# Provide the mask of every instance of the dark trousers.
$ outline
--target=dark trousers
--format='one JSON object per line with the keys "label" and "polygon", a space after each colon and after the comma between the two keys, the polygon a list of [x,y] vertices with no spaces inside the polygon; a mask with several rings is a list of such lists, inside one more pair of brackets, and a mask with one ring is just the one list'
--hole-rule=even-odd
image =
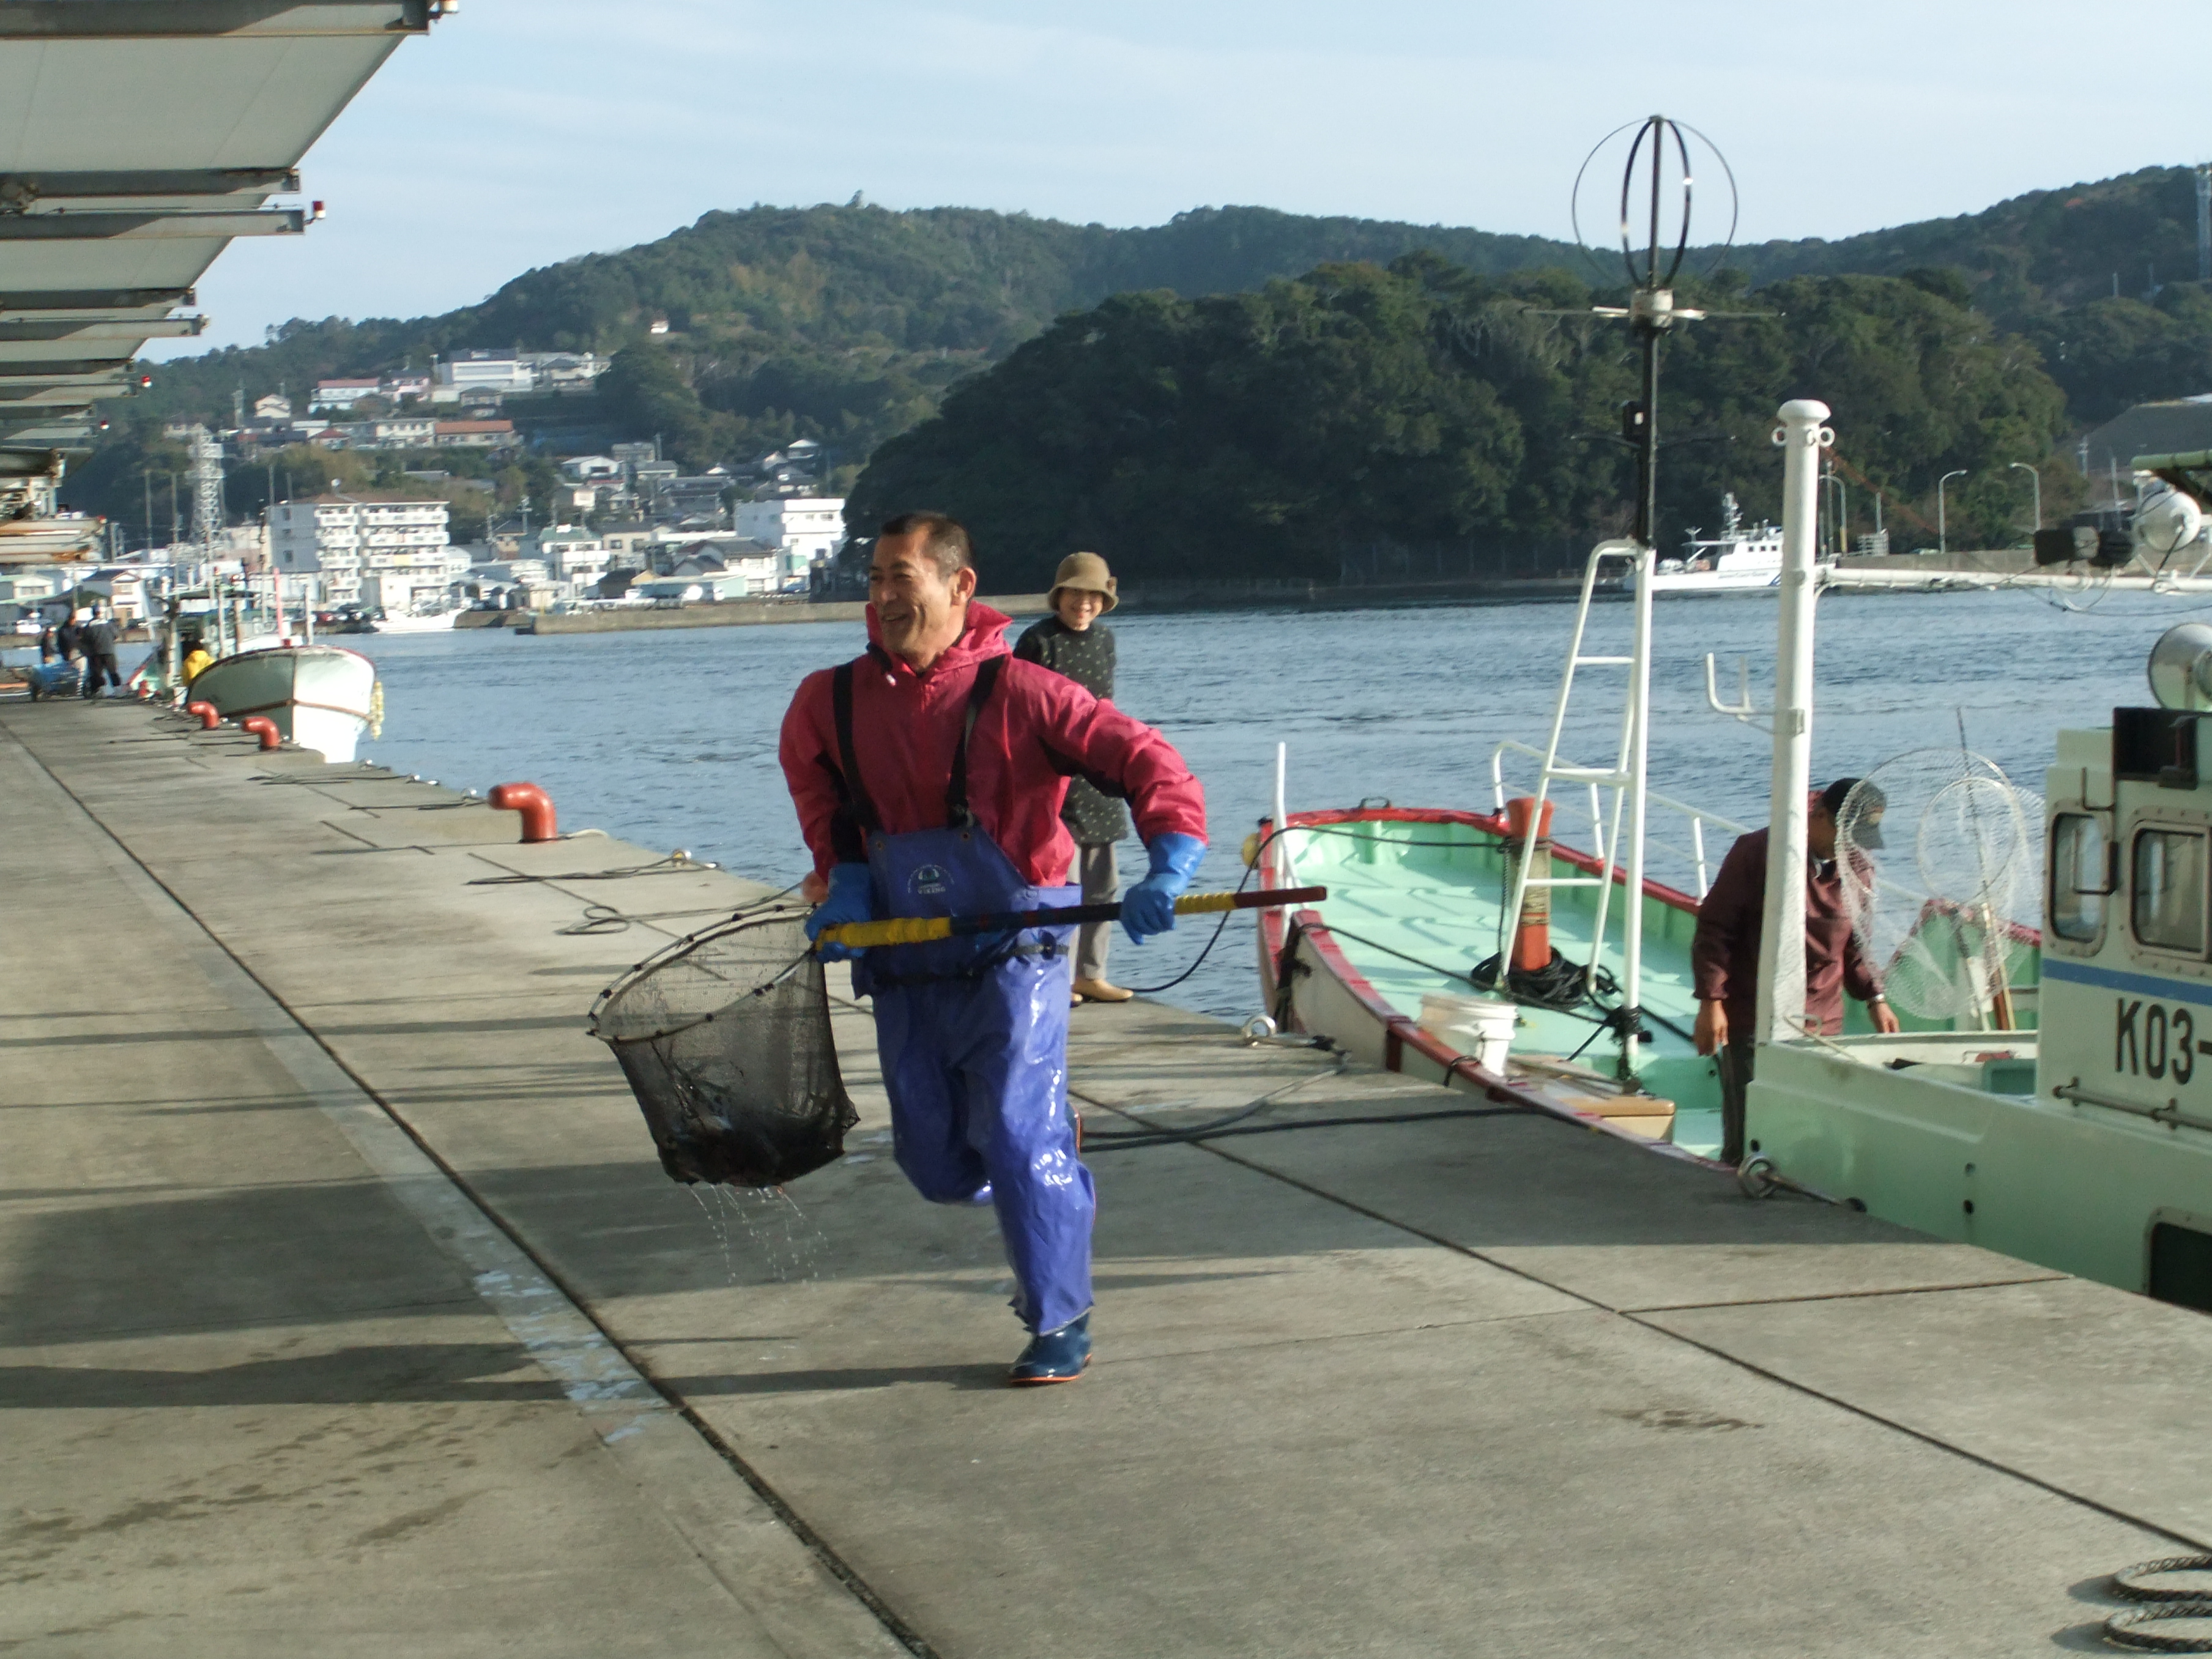
{"label": "dark trousers", "polygon": [[106,684],[119,690],[122,684],[116,653],[111,653],[88,654],[84,660],[84,676],[81,695],[88,698],[99,695],[104,677]]}
{"label": "dark trousers", "polygon": [[1747,1091],[1753,1074],[1755,1045],[1748,1035],[1741,1038],[1733,1037],[1716,1054],[1721,1087],[1723,1127],[1721,1161],[1732,1166],[1740,1165],[1745,1156]]}

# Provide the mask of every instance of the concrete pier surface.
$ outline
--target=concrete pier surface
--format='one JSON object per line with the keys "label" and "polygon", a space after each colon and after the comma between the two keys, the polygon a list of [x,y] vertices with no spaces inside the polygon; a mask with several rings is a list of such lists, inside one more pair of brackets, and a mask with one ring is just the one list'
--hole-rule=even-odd
{"label": "concrete pier surface", "polygon": [[922,1204],[892,1164],[866,1004],[840,1003],[841,1054],[863,1118],[843,1161],[777,1194],[700,1194],[666,1181],[617,1068],[583,1029],[591,995],[623,968],[759,890],[719,872],[653,867],[663,854],[593,835],[519,847],[514,819],[434,787],[193,730],[139,706],[0,703],[0,826],[15,951],[0,994],[0,1651],[97,1656],[491,1654],[1091,1656],[2011,1655],[2096,1649],[2105,1574],[2212,1541],[2212,1455],[2200,1406],[2212,1328],[2201,1316],[1801,1200],[1747,1201],[1728,1178],[1541,1115],[1390,1121],[1469,1100],[1292,1048],[1249,1049],[1224,1024],[1154,1005],[1077,1010],[1071,1073],[1093,1127],[1194,1123],[1296,1084],[1245,1127],[1364,1121],[1137,1151],[1098,1150],[1097,1362],[1077,1386],[1015,1392],[1002,1379],[1019,1341],[990,1215]]}

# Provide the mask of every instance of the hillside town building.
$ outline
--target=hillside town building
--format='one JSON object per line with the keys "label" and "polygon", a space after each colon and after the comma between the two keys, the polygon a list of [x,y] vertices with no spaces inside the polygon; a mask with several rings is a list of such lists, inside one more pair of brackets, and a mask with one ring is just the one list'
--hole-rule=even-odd
{"label": "hillside town building", "polygon": [[732,511],[732,527],[738,535],[778,550],[781,556],[780,585],[805,582],[817,562],[832,558],[845,539],[842,497],[786,496],[766,500],[738,501]]}
{"label": "hillside town building", "polygon": [[364,398],[380,395],[382,382],[374,378],[363,379],[334,379],[317,381],[309,405],[310,410],[348,410]]}
{"label": "hillside town building", "polygon": [[414,500],[369,492],[360,496],[326,495],[307,501],[276,502],[269,513],[272,567],[281,574],[318,576],[321,602],[410,612],[442,605],[447,584],[448,505],[441,500]]}

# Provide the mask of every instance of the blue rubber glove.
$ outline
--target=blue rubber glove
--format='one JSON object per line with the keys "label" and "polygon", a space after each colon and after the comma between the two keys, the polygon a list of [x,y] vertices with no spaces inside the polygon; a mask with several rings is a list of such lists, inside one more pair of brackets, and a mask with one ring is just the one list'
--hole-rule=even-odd
{"label": "blue rubber glove", "polygon": [[1151,871],[1122,899],[1121,922],[1133,941],[1140,944],[1149,936],[1173,930],[1175,924],[1174,901],[1187,890],[1206,851],[1206,842],[1197,837],[1168,831],[1154,838],[1147,846]]}
{"label": "blue rubber glove", "polygon": [[[870,868],[866,863],[845,862],[834,866],[830,874],[828,895],[803,923],[808,940],[815,941],[824,928],[876,920]],[[833,943],[821,948],[818,954],[826,961],[854,959],[864,953],[866,947],[850,947]]]}

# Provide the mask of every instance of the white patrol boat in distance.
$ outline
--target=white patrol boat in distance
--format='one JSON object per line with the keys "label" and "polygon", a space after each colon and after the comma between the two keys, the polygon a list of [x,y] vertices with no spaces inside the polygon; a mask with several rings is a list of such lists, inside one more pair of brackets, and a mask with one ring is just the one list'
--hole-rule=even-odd
{"label": "white patrol boat in distance", "polygon": [[1730,493],[1723,495],[1723,526],[1717,536],[1704,538],[1693,527],[1684,544],[1681,557],[1659,560],[1650,580],[1654,594],[1727,592],[1771,590],[1778,587],[1783,565],[1783,532],[1780,526],[1765,521],[1752,528],[1744,526],[1736,498]]}

